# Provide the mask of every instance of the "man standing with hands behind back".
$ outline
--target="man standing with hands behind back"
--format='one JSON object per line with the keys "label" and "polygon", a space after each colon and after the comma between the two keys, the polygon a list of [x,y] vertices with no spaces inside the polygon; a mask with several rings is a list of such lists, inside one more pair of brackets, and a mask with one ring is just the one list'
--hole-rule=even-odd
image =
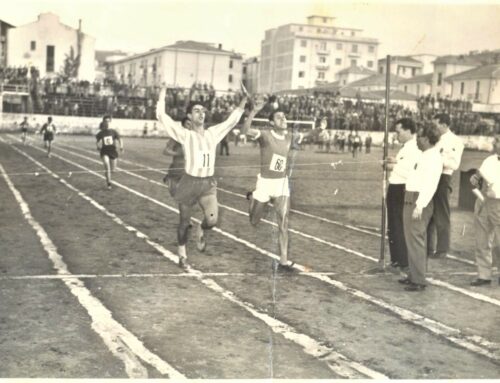
{"label": "man standing with hands behind back", "polygon": [[[441,113],[433,116],[433,122],[436,124],[441,135],[436,147],[441,154],[443,161],[443,169],[437,190],[433,198],[434,206],[434,211],[428,229],[427,253],[429,257],[434,258],[444,257],[448,253],[450,245],[450,207],[449,198],[452,190],[451,185],[452,175],[459,167],[464,147],[462,140],[453,133],[449,127],[451,122],[449,114]],[[433,246],[436,241],[436,247]]]}

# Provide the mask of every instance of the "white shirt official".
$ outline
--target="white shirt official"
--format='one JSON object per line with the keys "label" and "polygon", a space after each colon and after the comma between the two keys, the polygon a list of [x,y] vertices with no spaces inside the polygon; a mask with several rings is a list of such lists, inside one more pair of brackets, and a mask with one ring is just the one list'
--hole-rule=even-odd
{"label": "white shirt official", "polygon": [[431,201],[436,191],[441,175],[443,167],[443,160],[438,148],[435,146],[432,148],[428,149],[422,153],[418,162],[409,173],[406,183],[406,191],[419,193],[416,203],[416,207],[422,211]]}
{"label": "white shirt official", "polygon": [[479,169],[480,174],[487,186],[486,191],[486,196],[490,198],[500,199],[500,156],[496,154],[495,155],[491,155],[484,160]]}
{"label": "white shirt official", "polygon": [[448,129],[445,133],[441,135],[440,139],[435,146],[441,154],[443,159],[443,174],[452,175],[459,167],[464,148],[463,141],[450,130]]}
{"label": "white shirt official", "polygon": [[407,179],[410,172],[415,166],[419,159],[422,153],[419,149],[418,149],[415,134],[411,139],[407,141],[399,151],[396,157],[396,162],[392,170],[389,180],[389,184],[406,184]]}

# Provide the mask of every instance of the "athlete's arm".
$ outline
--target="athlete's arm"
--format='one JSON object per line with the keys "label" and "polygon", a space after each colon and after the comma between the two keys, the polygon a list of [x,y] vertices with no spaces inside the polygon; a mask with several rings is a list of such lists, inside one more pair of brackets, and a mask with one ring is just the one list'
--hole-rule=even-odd
{"label": "athlete's arm", "polygon": [[181,154],[182,150],[182,148],[178,151],[174,149],[175,144],[175,140],[173,140],[169,138],[163,151],[163,155],[170,156],[175,156]]}
{"label": "athlete's arm", "polygon": [[208,129],[213,135],[214,139],[218,143],[230,132],[232,128],[237,125],[244,111],[244,107],[247,100],[246,94],[242,99],[240,103],[232,112],[226,120],[219,124],[213,126]]}
{"label": "athlete's arm", "polygon": [[166,88],[163,88],[160,93],[158,101],[156,107],[156,114],[157,118],[166,130],[169,137],[173,138],[176,142],[184,143],[186,136],[187,130],[183,128],[180,122],[176,122],[169,116],[164,112],[165,106],[165,100]]}
{"label": "athlete's arm", "polygon": [[253,119],[264,106],[266,102],[263,97],[259,97],[256,101],[252,110],[249,115],[246,119],[241,130],[241,134],[243,134],[251,137],[255,140],[260,134],[260,130],[251,127]]}

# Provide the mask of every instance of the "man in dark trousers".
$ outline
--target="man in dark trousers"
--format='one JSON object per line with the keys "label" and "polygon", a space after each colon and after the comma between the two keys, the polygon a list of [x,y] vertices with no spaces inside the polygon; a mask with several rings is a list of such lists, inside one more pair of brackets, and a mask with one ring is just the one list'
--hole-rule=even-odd
{"label": "man in dark trousers", "polygon": [[405,270],[408,266],[408,258],[403,226],[403,216],[405,185],[409,173],[415,166],[421,154],[416,141],[416,126],[413,120],[409,118],[403,118],[395,122],[395,130],[398,135],[398,139],[403,145],[395,157],[388,157],[386,166],[391,172],[389,179],[389,184],[387,194],[387,208],[389,245],[391,257],[391,266]]}
{"label": "man in dark trousers", "polygon": [[462,140],[458,137],[449,129],[450,123],[450,115],[443,113],[433,116],[433,122],[436,124],[441,135],[439,141],[436,146],[441,154],[443,161],[443,168],[442,173],[437,190],[433,198],[434,204],[434,208],[432,217],[430,221],[427,233],[427,253],[429,257],[434,258],[444,257],[448,253],[450,245],[450,210],[449,197],[452,191],[451,185],[452,175],[459,167],[464,147]]}

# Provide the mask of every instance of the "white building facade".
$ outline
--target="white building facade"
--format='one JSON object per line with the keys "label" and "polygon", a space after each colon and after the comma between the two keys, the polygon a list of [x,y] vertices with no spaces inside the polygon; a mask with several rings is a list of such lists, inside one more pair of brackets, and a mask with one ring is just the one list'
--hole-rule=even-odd
{"label": "white building facade", "polygon": [[[407,56],[391,56],[390,70],[391,74],[395,75],[402,78],[410,78],[419,75],[423,73],[423,63],[411,57]],[[378,61],[378,74],[386,74],[387,60],[388,59],[384,58],[379,60]]]}
{"label": "white building facade", "polygon": [[239,90],[242,77],[242,56],[235,52],[223,50],[221,45],[191,41],[179,41],[175,44],[156,49],[115,61],[112,66],[115,79],[120,83],[136,86],[150,87],[163,85],[187,88],[191,87],[194,82],[213,86],[216,91],[227,92]]}
{"label": "white building facade", "polygon": [[444,98],[444,97],[451,96],[452,91],[450,82],[446,82],[445,78],[480,66],[481,64],[473,59],[473,58],[457,56],[442,56],[434,61],[434,66],[432,86],[432,96]]}
{"label": "white building facade", "polygon": [[252,57],[245,60],[243,63],[242,81],[248,91],[252,94],[259,93],[259,85],[260,63],[260,57]]}
{"label": "white building facade", "polygon": [[409,79],[405,79],[400,81],[397,88],[401,91],[417,96],[417,97],[426,96],[432,93],[432,85],[433,73],[416,76]]}
{"label": "white building facade", "polygon": [[351,28],[336,27],[333,22],[335,18],[320,16],[309,16],[307,24],[288,24],[266,31],[264,39],[261,44],[261,58],[259,88],[260,92],[273,92],[282,90],[310,88],[335,81],[335,74],[342,69],[358,65],[372,69],[376,68],[377,63],[378,39],[362,37],[362,30]]}
{"label": "white building facade", "polygon": [[95,78],[95,38],[82,32],[80,26],[78,30],[61,23],[57,15],[50,13],[39,14],[37,21],[8,30],[7,66],[29,67],[33,66],[39,69],[41,77],[49,77],[57,75],[62,70],[66,57],[70,55],[72,48],[76,58],[80,51],[80,64],[78,72],[78,79],[92,82]]}
{"label": "white building facade", "polygon": [[454,100],[456,99],[466,101],[483,104],[496,105],[500,106],[500,64],[495,64],[491,65],[487,65],[476,68],[454,75],[450,76],[445,79],[446,83],[450,85],[450,98]]}

